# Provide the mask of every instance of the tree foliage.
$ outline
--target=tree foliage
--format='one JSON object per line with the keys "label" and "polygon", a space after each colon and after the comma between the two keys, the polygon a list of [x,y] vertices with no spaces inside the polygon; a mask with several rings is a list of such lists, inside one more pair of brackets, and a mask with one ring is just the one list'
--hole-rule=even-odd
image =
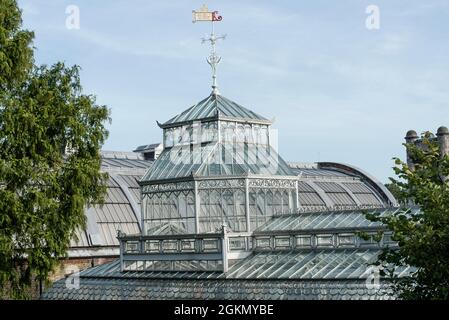
{"label": "tree foliage", "polygon": [[[420,146],[413,144],[404,144],[414,164],[414,169],[395,157],[395,171],[397,178],[390,178],[399,200],[408,204],[409,208],[405,208],[392,215],[381,217],[377,215],[368,215],[369,220],[382,221],[393,233],[393,238],[399,245],[397,249],[393,248],[385,249],[376,263],[383,266],[385,271],[393,280],[395,292],[403,299],[449,299],[449,186],[447,178],[449,174],[449,156],[442,153],[435,137],[431,133],[427,132],[421,135],[422,142]],[[394,271],[407,266],[411,266],[416,270],[409,277],[399,278]],[[417,211],[410,209],[413,205],[417,207]]]}
{"label": "tree foliage", "polygon": [[399,200],[401,197],[401,191],[399,187],[396,184],[392,183],[386,183],[385,186],[398,201],[401,201]]}
{"label": "tree foliage", "polygon": [[22,19],[21,18],[21,13],[17,6],[16,1],[12,0],[2,0],[0,3],[0,92],[14,87],[26,78],[28,73],[33,66],[33,51],[31,45],[35,33],[25,30],[21,30]]}
{"label": "tree foliage", "polygon": [[83,94],[80,82],[79,67],[66,67],[62,62],[51,66],[36,66],[33,61],[32,32],[21,30],[21,13],[15,0],[1,0],[0,5],[0,285],[9,287],[12,297],[23,298],[32,279],[46,280],[60,258],[64,257],[76,230],[85,226],[85,207],[94,202],[101,202],[104,196],[106,175],[100,172],[101,162],[99,151],[107,136],[104,124],[109,118],[109,110],[104,106],[97,105],[94,96]]}

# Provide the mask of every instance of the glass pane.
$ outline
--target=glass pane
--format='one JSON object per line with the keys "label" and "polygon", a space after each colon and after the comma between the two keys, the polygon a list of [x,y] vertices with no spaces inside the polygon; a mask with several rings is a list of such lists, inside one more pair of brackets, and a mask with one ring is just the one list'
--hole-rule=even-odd
{"label": "glass pane", "polygon": [[158,240],[147,240],[145,244],[145,248],[146,252],[155,253],[160,251],[160,241]]}
{"label": "glass pane", "polygon": [[333,246],[333,236],[331,235],[318,235],[316,236],[317,246],[319,246],[328,247]]}
{"label": "glass pane", "polygon": [[311,239],[312,239],[310,235],[305,235],[301,236],[296,236],[296,246],[299,247],[304,248],[311,247],[312,244]]}
{"label": "glass pane", "polygon": [[278,248],[289,248],[291,246],[290,237],[285,237],[277,236],[275,239],[275,247]]}

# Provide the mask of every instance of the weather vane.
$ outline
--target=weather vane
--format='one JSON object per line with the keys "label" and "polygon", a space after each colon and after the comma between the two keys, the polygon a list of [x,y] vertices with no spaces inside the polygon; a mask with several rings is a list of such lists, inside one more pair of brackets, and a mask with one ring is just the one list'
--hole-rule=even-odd
{"label": "weather vane", "polygon": [[221,57],[217,55],[215,45],[218,40],[226,39],[226,35],[216,36],[214,28],[214,23],[222,20],[222,16],[218,16],[218,11],[209,11],[206,5],[203,5],[198,11],[193,10],[193,23],[202,21],[211,22],[212,28],[211,35],[207,38],[202,38],[202,43],[210,42],[211,46],[211,52],[207,60],[212,69],[212,84],[213,94],[219,94],[217,82],[217,67],[221,60]]}

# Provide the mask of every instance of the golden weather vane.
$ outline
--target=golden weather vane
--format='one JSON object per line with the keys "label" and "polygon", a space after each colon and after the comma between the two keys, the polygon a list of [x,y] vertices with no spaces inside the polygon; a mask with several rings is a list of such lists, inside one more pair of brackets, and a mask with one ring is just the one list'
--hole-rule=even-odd
{"label": "golden weather vane", "polygon": [[211,46],[211,52],[207,60],[212,69],[212,94],[219,94],[217,82],[217,67],[221,60],[221,57],[217,55],[215,45],[218,40],[226,39],[226,35],[216,36],[215,34],[214,23],[217,22],[222,21],[222,16],[218,15],[218,11],[210,11],[205,4],[198,10],[193,10],[193,23],[198,22],[211,22],[212,30],[210,36],[206,38],[202,38],[202,43],[210,42]]}

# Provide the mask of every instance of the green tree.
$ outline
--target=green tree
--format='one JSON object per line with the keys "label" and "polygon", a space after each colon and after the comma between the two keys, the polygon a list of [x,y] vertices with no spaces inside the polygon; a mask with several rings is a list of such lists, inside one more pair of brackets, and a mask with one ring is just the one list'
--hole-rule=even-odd
{"label": "green tree", "polygon": [[21,13],[15,0],[2,0],[0,4],[0,209],[0,286],[8,289],[8,294],[14,298],[27,298],[26,293],[33,280],[45,281],[59,260],[64,257],[76,230],[85,227],[85,207],[94,202],[101,202],[104,196],[106,175],[100,172],[101,163],[100,150],[108,134],[103,124],[109,119],[109,110],[104,106],[97,105],[94,96],[82,94],[78,66],[66,67],[62,62],[51,66],[34,66],[32,46],[33,33],[21,29]]}
{"label": "green tree", "polygon": [[[449,174],[449,156],[441,153],[439,145],[432,133],[427,132],[421,135],[422,144],[418,147],[414,144],[404,144],[414,163],[414,169],[395,157],[395,171],[397,178],[390,178],[399,200],[412,206],[417,206],[417,210],[405,208],[392,215],[382,217],[378,215],[367,215],[370,220],[383,222],[393,233],[393,240],[397,241],[399,247],[385,249],[380,256],[376,264],[383,266],[385,274],[390,276],[393,280],[393,287],[396,294],[402,299],[449,299],[449,187],[447,178]],[[409,276],[399,279],[394,271],[401,267],[412,266],[416,271]]]}
{"label": "green tree", "polygon": [[2,0],[0,3],[0,94],[4,95],[8,89],[10,90],[25,80],[33,65],[33,51],[31,44],[34,37],[34,33],[26,30],[21,29],[22,20],[21,19],[21,12],[18,8],[15,0]]}
{"label": "green tree", "polygon": [[392,183],[386,183],[385,185],[386,187],[398,201],[401,196],[401,192],[397,185]]}

